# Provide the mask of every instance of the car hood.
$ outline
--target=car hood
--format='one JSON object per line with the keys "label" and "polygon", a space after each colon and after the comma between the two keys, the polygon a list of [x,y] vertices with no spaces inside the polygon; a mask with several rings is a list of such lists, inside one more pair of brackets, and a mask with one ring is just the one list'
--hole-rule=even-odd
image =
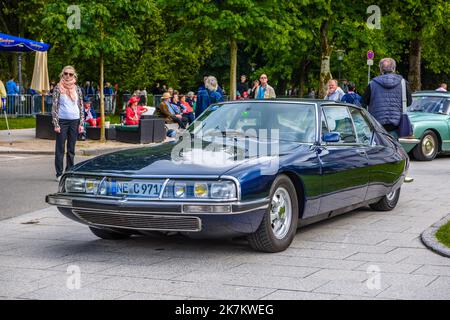
{"label": "car hood", "polygon": [[[85,172],[102,175],[113,174],[119,174],[124,176],[145,175],[168,176],[196,176],[205,175],[217,177],[236,167],[246,163],[250,163],[257,159],[271,158],[270,154],[278,148],[278,155],[291,153],[299,144],[295,142],[261,141],[254,140],[250,148],[247,140],[226,138],[219,143],[197,139],[185,139],[174,142],[165,143],[155,146],[124,150],[96,157],[78,164],[72,168],[71,172]],[[265,154],[256,154],[253,149],[266,150]]]}
{"label": "car hood", "polygon": [[421,122],[434,121],[444,121],[449,117],[446,115],[421,112],[408,112],[408,115],[410,119],[413,123]]}

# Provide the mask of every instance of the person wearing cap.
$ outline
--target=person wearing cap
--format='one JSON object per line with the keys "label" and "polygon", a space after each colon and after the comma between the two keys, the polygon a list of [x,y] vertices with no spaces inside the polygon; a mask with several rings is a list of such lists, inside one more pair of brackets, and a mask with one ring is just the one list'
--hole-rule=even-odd
{"label": "person wearing cap", "polygon": [[177,107],[170,102],[171,96],[169,92],[165,92],[162,96],[160,104],[157,109],[157,115],[165,120],[166,123],[177,123],[180,128],[185,129],[188,119],[181,114]]}
{"label": "person wearing cap", "polygon": [[128,102],[128,105],[126,109],[126,114],[125,125],[139,125],[139,122],[141,114],[149,110],[148,109],[148,108],[143,106],[139,106],[138,104],[140,100],[141,99],[137,96],[132,96]]}
{"label": "person wearing cap", "polygon": [[97,116],[94,110],[94,109],[91,108],[91,102],[89,98],[88,97],[84,97],[83,101],[84,103],[84,108],[85,124],[87,124],[93,127],[95,127],[98,125],[100,125],[101,118],[97,118]]}

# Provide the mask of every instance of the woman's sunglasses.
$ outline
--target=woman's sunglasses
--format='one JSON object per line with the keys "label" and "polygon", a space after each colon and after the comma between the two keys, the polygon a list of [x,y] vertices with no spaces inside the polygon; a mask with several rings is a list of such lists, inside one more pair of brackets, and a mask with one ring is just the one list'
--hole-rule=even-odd
{"label": "woman's sunglasses", "polygon": [[67,76],[73,77],[74,75],[74,73],[72,73],[64,72],[64,75]]}

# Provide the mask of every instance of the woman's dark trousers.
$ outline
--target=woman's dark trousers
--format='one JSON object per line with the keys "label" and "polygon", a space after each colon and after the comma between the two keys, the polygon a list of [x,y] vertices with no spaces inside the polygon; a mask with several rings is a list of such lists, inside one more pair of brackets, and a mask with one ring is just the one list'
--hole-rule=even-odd
{"label": "woman's dark trousers", "polygon": [[55,166],[56,170],[56,176],[58,177],[63,174],[63,161],[65,150],[65,145],[67,140],[67,148],[66,167],[65,171],[69,171],[74,164],[75,148],[76,141],[78,136],[79,120],[69,120],[60,119],[59,124],[62,132],[56,134]]}

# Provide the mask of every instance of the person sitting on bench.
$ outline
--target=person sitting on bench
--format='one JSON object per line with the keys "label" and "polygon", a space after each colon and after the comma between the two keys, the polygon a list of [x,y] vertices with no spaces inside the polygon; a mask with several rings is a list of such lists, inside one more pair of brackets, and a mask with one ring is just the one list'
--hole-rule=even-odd
{"label": "person sitting on bench", "polygon": [[161,103],[157,109],[157,116],[164,118],[166,123],[177,123],[181,129],[185,129],[188,121],[186,117],[182,115],[178,107],[170,102],[171,94],[165,91],[161,99]]}
{"label": "person sitting on bench", "polygon": [[99,116],[97,119],[97,116],[94,110],[94,109],[91,108],[91,102],[89,98],[88,97],[84,97],[83,102],[84,100],[84,108],[85,124],[89,124],[90,126],[95,127],[98,125],[100,125],[101,119]]}
{"label": "person sitting on bench", "polygon": [[127,105],[126,112],[125,125],[139,125],[139,122],[141,114],[149,110],[148,109],[148,108],[143,106],[139,106],[138,104],[140,100],[140,98],[136,96],[132,96],[128,102],[128,107]]}

